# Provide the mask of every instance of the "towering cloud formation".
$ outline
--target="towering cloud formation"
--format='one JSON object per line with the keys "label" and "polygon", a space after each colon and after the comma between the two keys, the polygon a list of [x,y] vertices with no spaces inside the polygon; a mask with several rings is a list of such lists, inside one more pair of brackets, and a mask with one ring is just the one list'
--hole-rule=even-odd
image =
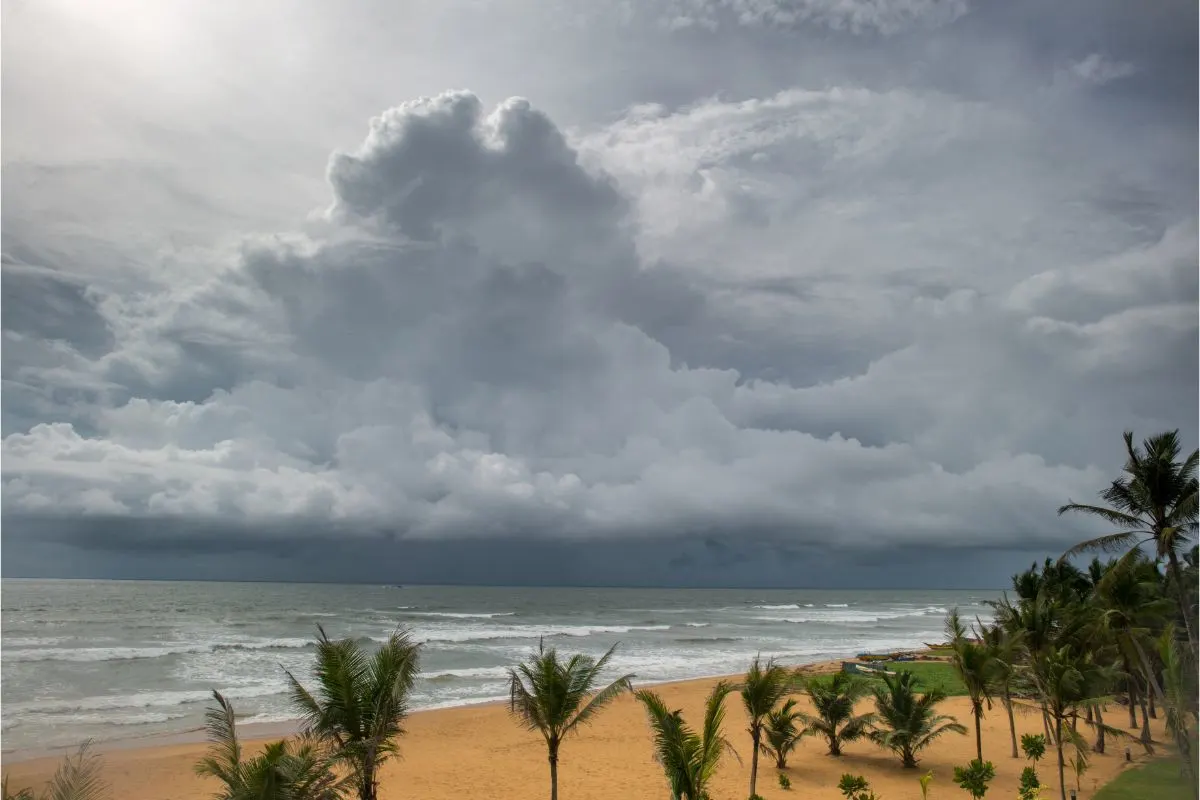
{"label": "towering cloud formation", "polygon": [[[1169,155],[1127,151],[1100,137],[1063,143],[1075,122],[1049,112],[1134,72],[1122,62],[1088,55],[1047,68],[1043,93],[1022,107],[931,89],[788,89],[755,99],[635,106],[607,125],[565,130],[523,98],[489,106],[465,90],[401,103],[373,119],[361,144],[328,160],[328,204],[292,231],[251,236],[234,249],[198,248],[159,272],[73,269],[17,218],[5,217],[3,498],[6,554],[52,542],[110,553],[263,551],[283,558],[271,575],[316,575],[285,557],[303,546],[386,541],[422,549],[482,538],[495,553],[511,542],[573,543],[600,554],[610,541],[681,553],[670,570],[828,548],[885,560],[896,549],[1055,551],[1082,533],[1052,511],[1068,498],[1088,498],[1120,463],[1119,432],[1182,426],[1186,441],[1196,439],[1196,219],[1163,176]],[[892,32],[899,26],[952,24],[965,4],[726,3],[742,20]],[[622,567],[598,554],[594,579],[620,580]],[[434,579],[475,573],[446,563]]]}

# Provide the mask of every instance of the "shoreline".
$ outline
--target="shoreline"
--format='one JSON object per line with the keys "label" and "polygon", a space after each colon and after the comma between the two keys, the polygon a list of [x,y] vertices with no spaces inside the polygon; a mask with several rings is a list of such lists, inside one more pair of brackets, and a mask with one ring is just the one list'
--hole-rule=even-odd
{"label": "shoreline", "polygon": [[[102,756],[111,753],[161,749],[184,746],[206,745],[205,727],[201,726],[180,731],[161,733],[154,733],[94,741],[90,751]],[[247,723],[238,725],[239,737],[246,746],[260,746],[268,742],[297,735],[300,729],[298,718],[273,722]],[[56,760],[77,751],[82,742],[71,745],[7,750],[0,750],[0,767],[44,760]],[[702,683],[707,685],[722,679],[735,680],[741,677],[740,673],[725,673],[713,675],[655,681],[637,682],[637,688],[685,686]],[[409,713],[409,718],[452,711],[488,708],[505,705],[507,701],[499,699],[466,702],[454,705],[415,709]],[[815,675],[840,670],[842,662],[855,660],[852,656],[791,665],[787,666]]]}
{"label": "shoreline", "polygon": [[[494,800],[524,800],[545,794],[547,787],[545,746],[540,737],[515,723],[502,700],[411,712],[400,745],[400,759],[389,762],[381,775],[380,800],[460,800],[465,796],[486,796]],[[887,800],[919,800],[919,775],[934,771],[934,797],[959,795],[952,781],[953,770],[974,758],[974,736],[945,736],[921,754],[919,769],[903,769],[894,755],[865,740],[850,744],[841,758],[829,757],[819,739],[804,738],[784,771],[794,787],[788,792],[777,787],[776,768],[766,759],[759,764],[759,793],[767,800],[840,800],[837,783],[843,773],[861,774],[870,781],[872,789]],[[577,800],[654,800],[665,795],[665,779],[653,756],[653,745],[643,709],[630,695],[623,695],[564,746],[560,770],[561,795]],[[218,785],[193,773],[194,765],[207,749],[201,730],[189,742],[163,736],[98,745],[108,797],[126,800],[196,800],[211,798]],[[727,700],[724,732],[741,759],[723,759],[712,784],[714,798],[745,797],[750,763],[744,710],[737,695]],[[1024,758],[1011,758],[1007,717],[994,711],[983,717],[982,730],[985,758],[994,762],[997,775],[988,795],[1014,796]],[[681,708],[687,723],[696,724],[711,686],[721,678],[741,678],[739,674],[650,684],[670,708]],[[1133,741],[1133,760],[1125,763],[1125,742],[1110,740],[1106,755],[1093,755],[1078,796],[1085,800],[1121,772],[1150,758]],[[14,789],[43,786],[60,762],[61,754],[23,752],[31,757],[3,763],[3,772]],[[258,753],[268,739],[296,727],[285,724],[241,730],[246,755]],[[953,696],[939,704],[938,712],[954,716],[963,724],[971,725],[969,700]],[[1049,796],[1058,796],[1052,747],[1037,769]],[[841,670],[843,658],[794,666],[811,675]],[[1160,718],[1151,722],[1159,757],[1172,753]],[[1041,721],[1036,714],[1017,714],[1018,733],[1040,733]],[[806,697],[797,695],[801,708],[811,708]],[[1075,777],[1068,772],[1067,787],[1075,788]],[[1114,723],[1122,719],[1117,707],[1113,707]]]}

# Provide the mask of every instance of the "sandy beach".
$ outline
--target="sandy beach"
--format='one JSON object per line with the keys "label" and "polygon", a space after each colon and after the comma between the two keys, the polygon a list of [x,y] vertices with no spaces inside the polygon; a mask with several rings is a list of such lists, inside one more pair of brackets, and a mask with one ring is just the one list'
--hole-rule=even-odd
{"label": "sandy beach", "polygon": [[[413,713],[402,746],[402,759],[389,765],[382,774],[381,797],[389,799],[460,800],[465,797],[487,797],[496,800],[526,800],[548,794],[548,776],[544,745],[538,736],[517,726],[502,703]],[[789,763],[790,792],[779,788],[774,767],[765,758],[760,765],[759,793],[769,800],[840,798],[835,784],[844,772],[863,774],[884,800],[917,800],[921,796],[917,777],[931,769],[935,775],[930,797],[966,797],[952,781],[953,767],[966,764],[974,755],[973,737],[952,735],[941,739],[925,752],[918,770],[904,770],[893,755],[866,741],[851,744],[842,758],[829,757],[820,741],[806,738]],[[660,800],[668,795],[665,780],[652,755],[650,734],[640,705],[628,696],[619,700],[580,735],[564,745],[560,770],[560,792],[564,800]],[[218,786],[193,774],[192,767],[206,746],[195,742],[141,747],[101,747],[111,797],[132,800],[195,800],[211,797]],[[726,732],[743,760],[727,759],[719,770],[712,790],[715,798],[734,800],[747,796],[750,751],[745,717],[736,696],[727,700]],[[1024,759],[1010,759],[1006,717],[998,706],[983,720],[984,753],[998,771],[989,796],[1014,797]],[[714,679],[662,684],[655,688],[672,708],[683,708],[686,720],[699,720],[705,697]],[[1078,797],[1087,798],[1125,767],[1125,742],[1110,742],[1107,755],[1093,755]],[[59,759],[43,757],[6,763],[11,789],[41,784],[51,775]],[[971,722],[967,698],[950,698],[939,708],[969,726]],[[1058,797],[1052,751],[1038,769],[1049,797]],[[1040,732],[1039,718],[1029,714],[1017,716],[1018,732]],[[1124,710],[1112,705],[1108,719],[1117,724],[1125,721]],[[1160,720],[1152,721],[1156,743],[1164,739]],[[1145,759],[1140,745],[1133,744],[1134,762]],[[1074,777],[1068,774],[1068,787],[1074,787]]]}

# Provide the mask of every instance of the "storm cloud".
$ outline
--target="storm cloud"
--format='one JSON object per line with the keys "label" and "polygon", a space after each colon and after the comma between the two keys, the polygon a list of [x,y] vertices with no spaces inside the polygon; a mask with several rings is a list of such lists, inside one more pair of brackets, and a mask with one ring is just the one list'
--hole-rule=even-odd
{"label": "storm cloud", "polygon": [[[925,584],[952,562],[988,586],[1031,557],[1058,552],[1091,529],[1053,513],[1065,500],[1091,498],[1121,466],[1120,432],[1180,428],[1186,442],[1197,440],[1196,50],[1194,4],[1005,4],[919,1],[658,3],[626,12],[599,3],[422,10],[411,24],[428,32],[425,90],[367,28],[400,25],[385,6],[362,5],[330,28],[327,6],[308,5],[233,67],[235,43],[282,7],[253,2],[240,17],[185,3],[147,18],[163,41],[63,3],[5,11],[8,35],[57,30],[69,44],[98,24],[106,33],[86,53],[143,89],[146,108],[93,82],[65,50],[6,46],[3,238],[3,497],[5,573],[486,582]],[[68,112],[41,94],[77,78],[82,143],[73,149],[56,129]],[[149,58],[166,40],[183,54],[169,76],[149,77],[128,54]],[[267,63],[287,35],[301,43],[290,62],[309,95]],[[186,78],[169,115],[149,107],[169,77]],[[558,73],[528,62],[519,46],[540,37]],[[258,106],[267,98],[293,115],[285,129]],[[455,31],[463,60],[433,55]],[[713,52],[726,56],[721,77],[709,75]]]}

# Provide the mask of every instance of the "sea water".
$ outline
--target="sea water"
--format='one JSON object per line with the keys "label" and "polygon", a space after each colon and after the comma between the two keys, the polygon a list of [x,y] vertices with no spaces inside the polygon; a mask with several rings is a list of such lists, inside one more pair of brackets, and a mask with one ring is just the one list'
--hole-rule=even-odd
{"label": "sea water", "polygon": [[564,651],[598,655],[619,642],[610,673],[634,673],[638,684],[737,673],[758,653],[792,664],[921,646],[923,642],[943,641],[945,613],[956,605],[967,619],[988,618],[986,603],[1000,592],[884,590],[772,590],[447,587],[239,583],[7,580],[2,584],[2,648],[0,652],[0,722],[5,752],[180,732],[199,728],[213,688],[224,692],[245,722],[283,722],[293,717],[286,695],[286,669],[309,681],[318,624],[334,638],[354,637],[370,648],[400,626],[423,644],[414,708],[437,708],[505,698],[507,669],[536,648],[539,639]]}

